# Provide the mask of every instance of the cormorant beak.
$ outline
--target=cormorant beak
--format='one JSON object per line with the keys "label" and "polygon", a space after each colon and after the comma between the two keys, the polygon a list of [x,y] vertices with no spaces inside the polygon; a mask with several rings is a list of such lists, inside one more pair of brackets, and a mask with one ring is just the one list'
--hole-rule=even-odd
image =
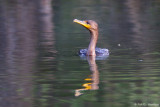
{"label": "cormorant beak", "polygon": [[74,19],[73,22],[75,22],[85,27],[85,28],[90,29],[91,27],[91,25],[86,22],[88,21],[83,21],[76,19]]}

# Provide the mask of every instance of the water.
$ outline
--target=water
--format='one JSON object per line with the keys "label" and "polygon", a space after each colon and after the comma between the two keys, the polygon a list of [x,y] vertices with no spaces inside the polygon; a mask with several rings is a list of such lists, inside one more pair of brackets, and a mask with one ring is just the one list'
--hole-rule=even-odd
{"label": "water", "polygon": [[[45,2],[42,0],[29,2],[20,0],[15,0],[18,2],[10,2],[7,0],[0,2],[0,55],[0,107],[82,107],[159,107],[160,91],[160,78],[159,80],[160,72],[160,44],[159,39],[160,41],[160,16],[159,12],[160,8],[160,2],[157,0],[147,0],[143,1],[135,0],[123,0],[119,1],[115,0],[86,0],[52,0],[46,0]],[[72,22],[74,18],[81,19],[92,19],[99,23],[99,38],[97,46],[103,48],[108,48],[110,51],[110,56],[105,60],[97,60],[93,57],[89,57],[85,59],[81,59],[77,54],[78,50],[81,49],[86,48],[89,42],[89,32],[81,26]]]}

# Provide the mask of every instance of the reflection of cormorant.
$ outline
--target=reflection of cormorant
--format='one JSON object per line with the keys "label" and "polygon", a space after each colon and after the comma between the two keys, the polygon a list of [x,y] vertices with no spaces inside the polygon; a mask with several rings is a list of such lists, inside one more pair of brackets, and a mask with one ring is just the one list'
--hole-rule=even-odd
{"label": "reflection of cormorant", "polygon": [[83,91],[88,90],[96,90],[100,88],[98,87],[99,81],[99,74],[97,66],[95,60],[95,56],[87,56],[87,60],[89,64],[90,68],[90,70],[92,73],[93,74],[84,80],[88,82],[86,83],[85,83],[81,86],[85,87],[81,89],[77,89],[75,92],[75,96],[79,96],[83,94],[82,90]]}
{"label": "reflection of cormorant", "polygon": [[91,39],[89,44],[88,49],[82,49],[79,51],[79,55],[83,57],[84,56],[108,56],[109,54],[109,50],[107,49],[96,48],[96,44],[98,39],[98,25],[95,21],[91,20],[81,21],[77,19],[74,19],[73,21],[83,26],[89,30],[91,35]]}

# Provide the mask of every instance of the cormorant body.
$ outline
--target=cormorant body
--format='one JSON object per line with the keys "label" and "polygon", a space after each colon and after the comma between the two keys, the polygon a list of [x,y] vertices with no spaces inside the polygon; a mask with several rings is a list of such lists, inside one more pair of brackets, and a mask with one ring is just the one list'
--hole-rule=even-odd
{"label": "cormorant body", "polygon": [[88,29],[90,33],[90,37],[91,37],[89,45],[87,49],[82,49],[79,51],[79,55],[80,57],[91,56],[96,56],[98,58],[102,58],[103,60],[103,56],[105,58],[109,56],[109,50],[104,48],[97,48],[96,46],[98,38],[98,25],[95,21],[91,20],[87,20],[83,21],[76,19],[74,19],[73,22],[75,22],[83,26],[87,29]]}

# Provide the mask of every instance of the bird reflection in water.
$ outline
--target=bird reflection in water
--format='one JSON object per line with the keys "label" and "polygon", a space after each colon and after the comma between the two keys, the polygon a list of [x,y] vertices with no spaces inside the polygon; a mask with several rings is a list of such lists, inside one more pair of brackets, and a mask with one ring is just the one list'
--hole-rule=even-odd
{"label": "bird reflection in water", "polygon": [[98,90],[99,88],[98,83],[99,85],[99,73],[97,65],[95,61],[96,57],[94,56],[87,56],[86,58],[90,67],[90,71],[92,72],[92,75],[88,76],[89,77],[83,80],[87,81],[87,83],[85,83],[81,86],[85,87],[81,89],[76,89],[75,92],[75,96],[79,96],[83,94],[83,91],[88,90]]}
{"label": "bird reflection in water", "polygon": [[95,60],[105,60],[109,55],[109,50],[104,48],[97,48],[96,46],[98,38],[98,25],[95,21],[91,20],[86,20],[82,21],[77,19],[75,19],[72,21],[81,25],[87,29],[88,31],[89,29],[90,35],[90,41],[89,45],[87,49],[81,49],[79,52],[79,56],[83,59],[87,59],[88,62],[90,67],[90,70],[92,73],[93,74],[84,80],[88,82],[82,85],[85,88],[79,89],[78,88],[75,92],[75,96],[79,96],[83,94],[83,91],[88,90],[97,90],[100,88],[98,87],[99,81],[99,75],[98,68],[96,64]]}

